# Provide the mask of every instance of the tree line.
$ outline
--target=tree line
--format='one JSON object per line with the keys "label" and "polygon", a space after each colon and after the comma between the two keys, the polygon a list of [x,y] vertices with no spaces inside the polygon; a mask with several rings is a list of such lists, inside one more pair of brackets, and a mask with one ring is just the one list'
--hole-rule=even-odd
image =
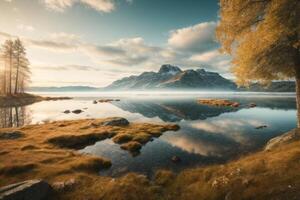
{"label": "tree line", "polygon": [[30,74],[31,74],[29,66],[29,60],[27,59],[26,50],[21,40],[19,39],[13,40],[9,39],[4,42],[0,49],[0,95],[14,95],[24,93],[26,87],[30,81]]}

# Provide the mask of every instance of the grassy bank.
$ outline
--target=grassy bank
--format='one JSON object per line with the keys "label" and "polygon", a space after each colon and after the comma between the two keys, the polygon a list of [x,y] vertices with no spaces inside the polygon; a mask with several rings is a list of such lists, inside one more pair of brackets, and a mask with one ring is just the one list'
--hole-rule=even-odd
{"label": "grassy bank", "polygon": [[59,100],[72,99],[68,97],[44,97],[36,95],[25,93],[21,93],[23,94],[9,95],[0,95],[0,107],[20,106],[30,105],[31,104],[42,101],[57,100]]}
{"label": "grassy bank", "polygon": [[223,165],[217,165],[185,170],[178,174],[163,170],[157,172],[155,177],[151,180],[140,174],[127,174],[119,178],[115,178],[99,176],[98,172],[112,164],[108,159],[91,156],[77,153],[76,149],[105,138],[111,138],[115,142],[121,145],[137,142],[141,145],[146,144],[151,137],[157,137],[165,131],[179,129],[173,125],[133,124],[118,126],[105,125],[110,119],[101,119],[97,120],[85,120],[63,121],[40,125],[32,125],[16,129],[0,129],[0,186],[29,179],[39,178],[48,181],[55,189],[54,199],[104,199],[111,200],[115,199],[134,200],[180,199],[184,200],[209,199],[300,199],[300,141],[295,141],[291,143],[282,145],[269,151],[260,151]]}

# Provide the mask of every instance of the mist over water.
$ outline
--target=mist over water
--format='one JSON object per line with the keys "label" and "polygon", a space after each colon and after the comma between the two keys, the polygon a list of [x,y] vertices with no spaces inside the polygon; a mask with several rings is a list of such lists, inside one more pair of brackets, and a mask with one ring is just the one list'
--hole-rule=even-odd
{"label": "mist over water", "polygon": [[[103,93],[93,92],[38,93],[39,95],[52,96],[70,96],[75,98],[71,100],[55,101],[45,101],[22,107],[0,108],[0,127],[22,126],[28,124],[36,124],[59,120],[114,117],[124,117],[131,122],[170,123],[176,123],[182,128],[176,132],[168,132],[148,143],[143,147],[139,155],[133,156],[108,139],[87,147],[79,151],[112,159],[112,168],[100,173],[117,176],[127,172],[140,172],[150,175],[157,169],[169,169],[177,171],[190,167],[205,165],[215,163],[222,163],[239,156],[262,148],[270,139],[296,127],[296,112],[295,95],[291,93],[265,93],[243,92],[215,92],[169,91],[167,92],[107,92]],[[240,102],[241,106],[237,108],[225,107],[214,107],[198,104],[196,100],[203,98],[222,98]],[[104,98],[117,98],[121,101],[93,104],[93,100],[98,100]],[[64,114],[63,110],[74,110],[81,109],[85,112],[78,115],[74,114]],[[179,163],[174,163],[170,160],[174,156],[178,156],[183,160]],[[246,107],[250,103],[254,103],[258,106],[254,108]],[[267,128],[261,129],[255,128],[266,124]]]}

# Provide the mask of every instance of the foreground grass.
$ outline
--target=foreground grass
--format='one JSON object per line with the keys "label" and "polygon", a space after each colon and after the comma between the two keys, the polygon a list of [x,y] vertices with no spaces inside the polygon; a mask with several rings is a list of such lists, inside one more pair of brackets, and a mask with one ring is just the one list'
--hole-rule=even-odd
{"label": "foreground grass", "polygon": [[[99,176],[98,171],[111,165],[110,161],[106,159],[77,153],[73,150],[84,144],[78,141],[84,140],[86,144],[92,141],[83,138],[93,136],[91,140],[104,138],[108,136],[114,138],[115,142],[122,141],[124,145],[133,142],[133,138],[144,138],[145,134],[151,135],[161,133],[166,130],[174,129],[172,125],[132,124],[123,127],[111,126],[96,126],[91,124],[101,124],[104,120],[78,120],[58,122],[42,125],[27,126],[19,129],[24,135],[20,134],[18,139],[0,140],[0,186],[28,179],[38,178],[45,179],[54,186],[59,182],[65,182],[71,179],[75,180],[72,186],[57,190],[52,199],[95,199],[118,200],[153,200],[180,199],[184,200],[209,199],[300,199],[300,140],[280,146],[270,151],[261,151],[223,165],[216,165],[193,169],[188,169],[176,175],[169,171],[164,170],[158,171],[152,181],[140,174],[127,174],[119,178],[115,178]],[[17,131],[14,129],[4,129],[0,132]],[[54,137],[57,142],[52,142]],[[142,136],[136,137],[142,132]]]}

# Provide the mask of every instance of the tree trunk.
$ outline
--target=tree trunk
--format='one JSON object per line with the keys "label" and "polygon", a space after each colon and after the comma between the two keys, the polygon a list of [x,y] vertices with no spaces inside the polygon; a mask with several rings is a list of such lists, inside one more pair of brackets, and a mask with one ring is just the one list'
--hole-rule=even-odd
{"label": "tree trunk", "polygon": [[16,74],[15,85],[15,89],[14,93],[17,94],[18,92],[18,85],[19,71],[20,59],[18,54],[17,61],[17,65]]}
{"label": "tree trunk", "polygon": [[12,52],[10,52],[10,53],[9,57],[10,55],[9,60],[10,65],[9,76],[9,95],[13,94],[12,93]]}
{"label": "tree trunk", "polygon": [[297,127],[300,128],[300,69],[296,69],[296,98],[297,114]]}

